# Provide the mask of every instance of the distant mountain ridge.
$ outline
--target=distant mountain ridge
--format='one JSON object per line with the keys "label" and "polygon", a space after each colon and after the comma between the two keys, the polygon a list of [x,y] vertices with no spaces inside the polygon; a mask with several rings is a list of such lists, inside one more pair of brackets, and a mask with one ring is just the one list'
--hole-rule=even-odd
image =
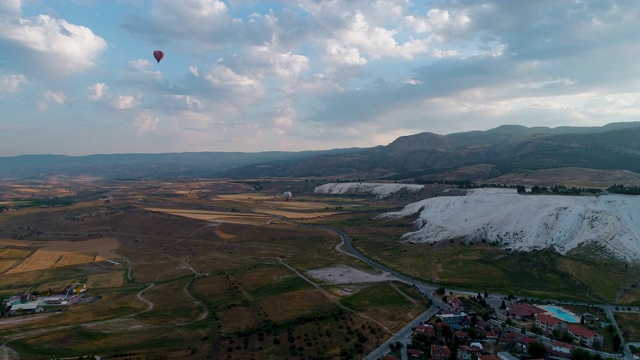
{"label": "distant mountain ridge", "polygon": [[319,156],[298,161],[265,163],[229,170],[226,174],[232,177],[272,176],[277,173],[281,176],[299,177],[306,176],[336,176],[365,178],[388,177],[399,180],[414,178],[458,167],[492,163],[507,172],[514,168],[529,169],[572,167],[625,170],[640,172],[640,122],[608,124],[602,127],[591,127],[531,128],[509,125],[485,131],[476,131],[443,135],[424,133],[400,137],[388,145],[363,150],[357,153]]}
{"label": "distant mountain ridge", "polygon": [[516,125],[504,125],[490,130],[464,132],[442,135],[427,132],[400,137],[388,145],[369,148],[336,149],[323,151],[243,153],[239,152],[195,152],[152,154],[112,154],[81,156],[43,155],[26,155],[11,157],[0,157],[0,179],[37,179],[52,176],[89,176],[105,179],[128,178],[178,178],[218,177],[239,178],[272,177],[339,177],[369,179],[387,178],[392,179],[415,179],[464,166],[490,164],[496,168],[491,176],[498,176],[514,169],[540,169],[566,167],[624,170],[640,173],[640,122],[613,123],[599,127],[528,127]]}

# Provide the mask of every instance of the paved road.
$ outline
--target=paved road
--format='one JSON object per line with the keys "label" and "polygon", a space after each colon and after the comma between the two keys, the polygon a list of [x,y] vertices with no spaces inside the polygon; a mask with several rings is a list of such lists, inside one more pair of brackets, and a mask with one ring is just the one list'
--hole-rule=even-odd
{"label": "paved road", "polygon": [[634,357],[629,347],[629,343],[626,343],[618,326],[613,313],[613,306],[605,306],[601,305],[611,322],[621,339],[621,345],[623,349],[624,355],[625,360],[633,360]]}
{"label": "paved road", "polygon": [[390,350],[389,344],[400,342],[406,345],[403,348],[403,353],[406,354],[407,344],[411,342],[407,340],[412,333],[414,328],[418,326],[421,322],[425,322],[439,311],[438,307],[432,306],[426,311],[411,322],[364,358],[366,360],[375,360],[387,354]]}
{"label": "paved road", "polygon": [[[349,235],[342,230],[328,227],[297,223],[303,227],[308,227],[324,229],[338,234],[342,240],[340,244],[336,246],[336,250],[347,254],[353,256],[374,267],[381,271],[386,272],[400,281],[414,286],[426,297],[430,299],[432,303],[431,307],[365,357],[364,359],[370,360],[374,360],[379,358],[390,352],[389,344],[399,342],[403,343],[402,358],[407,359],[406,345],[410,343],[409,337],[412,333],[412,329],[421,323],[426,321],[440,311],[440,309],[449,309],[448,305],[432,294],[437,288],[436,286],[419,281],[389,268],[361,254],[358,250],[354,248]],[[341,244],[348,251],[346,252],[339,248]]]}

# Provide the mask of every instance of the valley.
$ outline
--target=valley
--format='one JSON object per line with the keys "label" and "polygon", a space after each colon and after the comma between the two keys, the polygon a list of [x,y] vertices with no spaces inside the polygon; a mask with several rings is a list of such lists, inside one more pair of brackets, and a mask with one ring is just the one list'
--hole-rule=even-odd
{"label": "valley", "polygon": [[[53,316],[26,315],[6,313],[0,320],[0,341],[24,358],[100,355],[104,358],[128,358],[137,357],[250,358],[259,353],[267,359],[285,353],[292,357],[363,357],[427,309],[430,302],[408,284],[390,280],[385,274],[348,254],[335,250],[341,238],[324,227],[340,229],[349,235],[356,250],[398,272],[440,286],[516,296],[636,306],[640,303],[640,294],[634,286],[640,278],[638,267],[617,259],[596,257],[592,248],[563,255],[550,251],[516,252],[481,243],[471,245],[457,239],[430,244],[400,242],[402,235],[415,229],[412,216],[382,220],[377,216],[398,209],[421,193],[447,194],[456,189],[446,185],[425,185],[418,194],[411,191],[385,192],[386,198],[347,191],[336,195],[320,194],[314,191],[321,182],[309,179],[209,180],[163,180],[38,183],[45,193],[73,194],[67,203],[43,206],[35,190],[29,198],[15,199],[12,195],[1,199],[8,209],[0,214],[1,261],[0,293],[5,297],[28,290],[41,292],[84,280],[89,294],[101,300],[63,307]],[[288,202],[281,196],[284,190],[293,190],[294,198]],[[17,193],[8,182],[2,184],[8,195]],[[628,320],[629,334],[639,333]],[[34,317],[18,324],[13,319]]]}

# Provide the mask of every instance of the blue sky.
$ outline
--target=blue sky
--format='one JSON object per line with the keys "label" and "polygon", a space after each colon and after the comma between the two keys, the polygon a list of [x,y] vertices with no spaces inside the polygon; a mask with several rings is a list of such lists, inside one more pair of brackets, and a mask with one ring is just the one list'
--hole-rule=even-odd
{"label": "blue sky", "polygon": [[[612,122],[639,120],[640,64],[640,3],[635,0],[587,1],[411,1],[397,0],[296,1],[138,0],[5,0],[0,3],[0,156],[27,154],[56,154],[79,155],[100,153],[301,150],[375,146],[391,142],[399,136],[428,131],[440,134],[489,129],[506,123],[530,126],[597,126]],[[165,52],[165,58],[157,64],[152,54],[157,48]]]}

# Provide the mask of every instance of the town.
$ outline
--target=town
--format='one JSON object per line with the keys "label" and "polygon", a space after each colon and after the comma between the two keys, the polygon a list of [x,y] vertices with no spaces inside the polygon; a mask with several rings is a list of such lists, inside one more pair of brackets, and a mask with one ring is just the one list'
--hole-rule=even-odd
{"label": "town", "polygon": [[[444,288],[440,288],[434,293],[448,305],[451,310],[442,310],[428,320],[413,328],[409,343],[398,342],[389,344],[390,352],[381,359],[386,360],[400,359],[405,351],[407,357],[413,359],[456,360],[507,360],[530,359],[553,359],[592,360],[618,358],[622,341],[614,325],[600,307],[580,305],[562,305],[575,308],[575,312],[550,302],[543,303],[489,294],[457,294],[453,292],[446,293]],[[637,311],[637,308],[615,308],[616,311]],[[638,350],[631,344],[634,358],[638,359]]]}

